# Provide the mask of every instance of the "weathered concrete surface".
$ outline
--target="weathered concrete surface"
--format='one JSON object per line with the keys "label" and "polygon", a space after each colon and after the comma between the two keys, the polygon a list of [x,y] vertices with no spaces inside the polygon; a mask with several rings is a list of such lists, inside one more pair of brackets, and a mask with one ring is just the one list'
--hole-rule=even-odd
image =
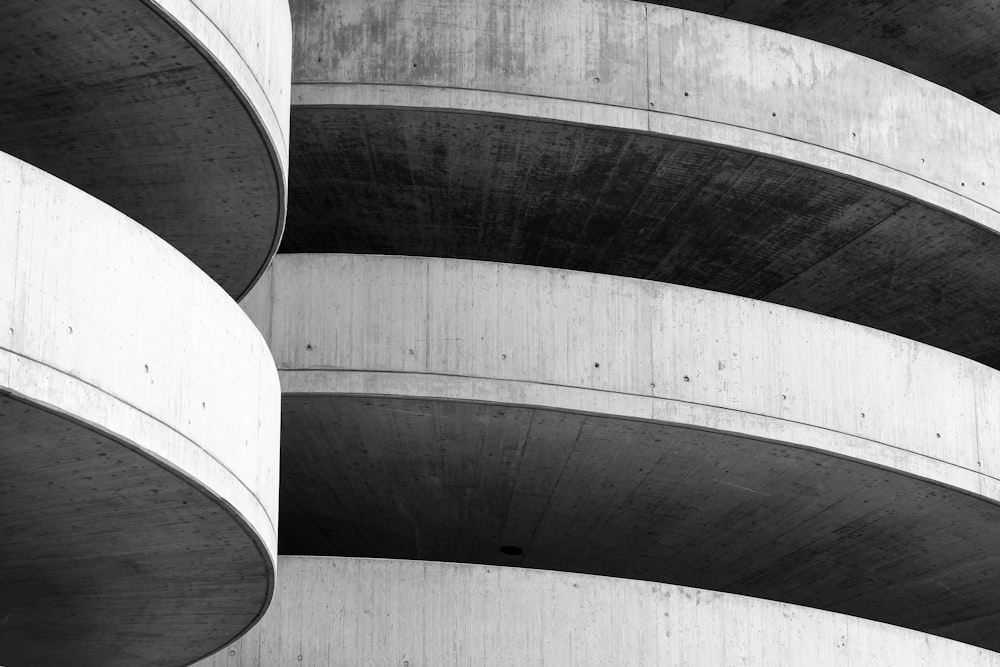
{"label": "weathered concrete surface", "polygon": [[[748,299],[632,279],[481,262],[377,256],[280,255],[244,305],[271,345],[283,384],[281,552],[504,563],[686,584],[793,602],[893,623],[995,649],[1000,608],[1000,506],[1000,374],[973,361],[871,329]],[[522,559],[500,555],[503,544],[525,549]]]}
{"label": "weathered concrete surface", "polygon": [[177,665],[203,656],[243,632],[267,606],[273,587],[276,545],[279,385],[265,342],[228,295],[174,249],[122,214],[59,180],[9,156],[0,154],[0,582],[0,665]]}
{"label": "weathered concrete surface", "polygon": [[235,644],[198,665],[234,667],[361,665],[400,665],[418,667],[437,665],[589,665],[680,665],[712,667],[723,665],[898,667],[961,665],[980,667],[1000,665],[1000,655],[901,628],[796,606],[678,586],[513,568],[404,561],[286,557],[279,559],[279,587],[273,606],[260,625]]}
{"label": "weathered concrete surface", "polygon": [[932,0],[888,0],[874,3],[863,0],[850,0],[834,3],[814,0],[652,0],[652,2],[711,14],[767,27],[825,43],[884,62],[954,90],[996,111],[1000,109],[1000,88],[997,77],[1000,60],[1000,27],[997,20],[998,4],[993,0],[965,0],[959,3],[943,3]]}
{"label": "weathered concrete surface", "polygon": [[[492,99],[506,100],[513,115],[521,96],[538,97],[560,120],[582,122],[613,110],[620,129],[637,129],[748,149],[827,169],[950,207],[948,193],[994,210],[1000,207],[1000,119],[996,114],[950,91],[874,61],[812,41],[742,23],[669,8],[614,0],[561,0],[543,3],[519,3],[506,0],[422,0],[401,3],[390,0],[355,0],[349,3],[292,1],[294,38],[293,105],[371,105],[380,97],[391,104],[416,87],[427,88],[438,104],[420,102],[420,92],[411,92],[413,105],[472,110]],[[888,173],[870,176],[863,170],[882,166]]]}
{"label": "weathered concrete surface", "polygon": [[284,252],[361,252],[445,256],[534,264],[674,282],[773,301],[892,331],[996,366],[1000,360],[1000,284],[995,264],[1000,226],[1000,121],[995,114],[944,89],[873,61],[783,34],[688,12],[633,3],[569,0],[544,4],[483,0],[465,3],[293,3],[296,49],[293,95],[292,187]]}
{"label": "weathered concrete surface", "polygon": [[277,246],[283,228],[287,169],[288,109],[291,50],[289,10],[284,0],[100,0],[96,2],[12,0],[0,8],[0,77],[0,148],[68,181],[132,217],[174,245],[236,297],[243,294],[257,278]]}

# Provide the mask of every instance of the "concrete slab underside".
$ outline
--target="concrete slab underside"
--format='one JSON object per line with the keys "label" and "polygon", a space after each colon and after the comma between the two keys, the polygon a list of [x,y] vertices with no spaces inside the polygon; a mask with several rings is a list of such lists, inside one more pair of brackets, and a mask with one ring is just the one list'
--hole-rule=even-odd
{"label": "concrete slab underside", "polygon": [[942,3],[931,0],[893,0],[875,3],[859,0],[831,3],[820,0],[647,0],[651,3],[692,10],[754,24],[807,38],[875,59],[914,74],[960,93],[994,110],[1000,110],[1000,87],[997,76],[1000,59],[1000,25],[997,20],[998,3],[993,0],[966,0],[960,3]]}
{"label": "concrete slab underside", "polygon": [[[662,424],[518,406],[381,397],[285,395],[282,420],[280,551],[288,554],[369,556],[515,565],[675,583],[806,605],[900,625],[996,650],[1000,595],[1000,535],[995,528],[1000,508],[980,498],[908,476],[814,451],[742,437]],[[523,548],[523,557],[506,556],[497,549],[505,545]]]}
{"label": "concrete slab underside", "polygon": [[0,640],[0,661],[9,666],[94,665],[185,665],[224,644],[246,630],[270,598],[271,561],[246,528],[224,506],[177,473],[97,431],[20,400],[0,395]]}
{"label": "concrete slab underside", "polygon": [[429,110],[319,107],[295,107],[292,112],[291,189],[283,252],[358,252],[480,259],[580,270],[671,282],[766,300],[885,330],[998,367],[1000,363],[1000,269],[993,260],[1000,252],[1000,236],[956,216],[863,183],[793,163],[725,148],[637,133],[520,118]]}
{"label": "concrete slab underside", "polygon": [[235,296],[243,294],[264,267],[281,233],[283,176],[269,144],[238,92],[216,66],[162,16],[140,0],[100,0],[96,2],[16,0],[0,4],[0,61],[9,65],[0,69],[0,148],[98,197],[167,240]]}

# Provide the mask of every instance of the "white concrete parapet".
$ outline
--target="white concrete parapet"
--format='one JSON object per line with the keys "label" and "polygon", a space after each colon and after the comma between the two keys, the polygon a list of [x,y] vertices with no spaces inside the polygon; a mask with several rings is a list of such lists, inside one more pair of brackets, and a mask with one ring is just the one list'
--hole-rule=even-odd
{"label": "white concrete parapet", "polygon": [[886,333],[799,310],[698,289],[618,277],[496,263],[407,257],[281,254],[243,305],[270,342],[285,394],[348,394],[426,397],[535,406],[656,421],[731,433],[804,447],[913,475],[999,501],[1000,493],[1000,373],[967,359]]}
{"label": "white concrete parapet", "polygon": [[752,25],[658,5],[610,0],[565,0],[527,4],[508,0],[424,0],[402,3],[379,0],[353,0],[349,2],[292,2],[296,50],[292,80],[292,106],[378,106],[519,116],[665,135],[765,154],[867,182],[948,211],[1000,231],[1000,120],[995,113],[946,89],[876,61],[812,41]]}
{"label": "white concrete parapet", "polygon": [[286,557],[279,559],[280,581],[274,604],[262,622],[236,643],[199,665],[242,667],[357,665],[454,666],[594,665],[703,666],[743,665],[839,667],[930,667],[939,665],[1000,666],[1000,654],[898,627],[782,603],[677,586],[537,570],[414,561]]}
{"label": "white concrete parapet", "polygon": [[[149,664],[169,664],[197,658],[243,631],[266,606],[272,592],[276,551],[279,414],[279,385],[267,346],[245,315],[218,285],[164,241],[101,202],[55,178],[5,154],[0,154],[0,396],[7,408],[0,420],[3,457],[0,560],[4,589],[0,596],[0,663],[56,664],[44,651],[63,646],[63,659],[85,664],[94,649],[106,665],[143,659],[129,643],[155,636],[165,643]],[[51,619],[48,634],[21,624],[39,617]],[[178,622],[190,624],[186,635],[170,637]],[[54,593],[57,608],[38,609]]]}

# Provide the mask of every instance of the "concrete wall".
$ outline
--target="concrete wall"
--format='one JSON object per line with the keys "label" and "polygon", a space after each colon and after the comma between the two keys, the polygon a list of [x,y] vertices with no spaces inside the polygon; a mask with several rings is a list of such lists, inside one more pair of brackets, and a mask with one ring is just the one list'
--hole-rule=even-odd
{"label": "concrete wall", "polygon": [[999,654],[897,627],[787,604],[670,585],[535,570],[411,561],[286,557],[279,559],[279,587],[273,606],[262,622],[242,639],[198,665],[238,667],[365,665],[402,665],[406,667],[441,665],[788,665],[873,666],[1000,665]]}
{"label": "concrete wall", "polygon": [[286,0],[144,0],[164,14],[201,47],[232,80],[239,94],[243,96],[263,131],[274,145],[274,157],[279,163],[284,180],[287,185],[291,50],[291,29],[289,8]]}
{"label": "concrete wall", "polygon": [[484,262],[398,257],[342,255],[278,255],[269,272],[243,304],[271,345],[285,394],[351,394],[422,397],[528,405],[682,424],[807,447],[922,477],[994,499],[1000,498],[1000,374],[975,362],[883,332],[776,305],[679,286],[600,275]]}
{"label": "concrete wall", "polygon": [[660,0],[654,0],[659,4],[697,11],[755,24],[812,39],[878,60],[943,85],[995,110],[1000,109],[1000,88],[997,83],[996,47],[998,26],[995,17],[996,6],[989,2],[942,3],[931,0],[898,0],[875,4],[862,0],[846,0],[835,4],[815,0]]}
{"label": "concrete wall", "polygon": [[276,552],[279,389],[272,359],[263,340],[235,303],[207,276],[166,243],[101,202],[16,159],[0,153],[0,390],[18,399],[72,418],[128,444],[203,489],[229,508],[258,542],[265,557],[273,560]]}
{"label": "concrete wall", "polygon": [[1000,173],[1000,123],[992,112],[952,92],[885,65],[820,44],[767,29],[672,8],[607,0],[564,0],[542,3],[515,3],[504,0],[394,2],[375,0],[308,2],[292,2],[295,49],[292,102],[297,105],[390,106],[463,110],[475,113],[519,115],[657,133],[730,146],[795,161],[870,182],[945,209],[1000,230]]}

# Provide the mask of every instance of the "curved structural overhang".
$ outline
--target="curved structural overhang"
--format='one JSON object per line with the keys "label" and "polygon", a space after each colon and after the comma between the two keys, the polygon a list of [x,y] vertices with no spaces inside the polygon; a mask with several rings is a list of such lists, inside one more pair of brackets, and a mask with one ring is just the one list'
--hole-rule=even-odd
{"label": "curved structural overhang", "polygon": [[0,58],[12,64],[0,76],[0,149],[36,165],[105,201],[172,243],[235,297],[242,296],[259,277],[279,243],[284,223],[286,197],[291,48],[288,4],[279,0],[105,0],[84,3],[68,0],[42,4],[16,0],[0,8]]}
{"label": "curved structural overhang", "polygon": [[993,593],[998,539],[991,526],[999,515],[1000,374],[982,365],[890,334],[775,305],[705,291],[630,279],[493,263],[381,256],[281,255],[244,305],[271,344],[283,389],[283,551],[489,562],[503,543],[524,547],[526,566],[670,581],[789,601],[881,620],[992,647],[1000,601]]}
{"label": "curved structural overhang", "polygon": [[381,0],[361,0],[347,8],[329,0],[322,2],[293,2],[293,105],[379,105],[429,107],[523,115],[654,132],[751,150],[825,169],[906,194],[999,229],[995,212],[1000,208],[1000,116],[941,87],[869,59],[788,34],[692,12],[635,2],[563,0],[540,4],[492,0],[394,3]]}
{"label": "curved structural overhang", "polygon": [[912,667],[957,664],[981,667],[1000,665],[1000,654],[884,624],[796,606],[678,586],[526,569],[407,561],[283,556],[279,561],[280,583],[273,607],[258,626],[228,649],[199,664],[203,666],[260,667],[275,664],[300,664],[311,667],[335,664],[460,665],[689,665],[693,667],[728,665]]}
{"label": "curved structural overhang", "polygon": [[710,14],[778,30],[821,42],[889,64],[953,90],[996,111],[1000,109],[1000,88],[997,84],[998,64],[1000,60],[1000,29],[996,18],[997,6],[995,0],[970,0],[960,3],[946,4],[930,0],[880,2],[875,4],[859,0],[848,0],[834,4],[814,0],[651,0],[656,3]]}
{"label": "curved structural overhang", "polygon": [[0,592],[0,661],[4,664],[174,665],[199,658],[244,632],[266,608],[273,590],[276,547],[279,397],[278,379],[264,340],[227,294],[168,244],[102,202],[10,156],[0,154],[0,437],[0,490],[0,577],[5,583]]}
{"label": "curved structural overhang", "polygon": [[293,182],[284,250],[292,252],[365,252],[446,256],[543,265],[667,281],[764,299],[891,331],[995,365],[1000,362],[997,302],[1000,280],[991,260],[1000,248],[1000,121],[996,114],[945,89],[869,59],[775,31],[669,8],[632,3],[563,1],[539,4],[481,0],[467,3],[353,3],[348,10],[334,3],[292,3],[296,53],[293,76]]}

